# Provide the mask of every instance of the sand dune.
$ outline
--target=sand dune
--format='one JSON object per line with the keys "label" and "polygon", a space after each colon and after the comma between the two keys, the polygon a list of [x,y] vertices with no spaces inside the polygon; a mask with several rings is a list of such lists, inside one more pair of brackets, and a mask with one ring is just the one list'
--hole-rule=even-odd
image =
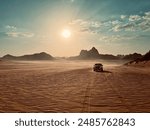
{"label": "sand dune", "polygon": [[105,71],[103,73],[99,73],[93,72],[91,66],[97,61],[67,61],[35,62],[25,62],[0,62],[0,112],[150,112],[150,71],[150,67],[140,67],[120,66],[123,62],[117,63],[113,61],[109,62],[103,61]]}

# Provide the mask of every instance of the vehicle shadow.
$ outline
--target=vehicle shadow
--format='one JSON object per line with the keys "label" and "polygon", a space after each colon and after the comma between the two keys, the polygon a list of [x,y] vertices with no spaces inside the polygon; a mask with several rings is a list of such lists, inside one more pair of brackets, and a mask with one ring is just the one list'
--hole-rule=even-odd
{"label": "vehicle shadow", "polygon": [[111,73],[113,72],[109,71],[104,70],[104,71],[101,72],[103,73]]}
{"label": "vehicle shadow", "polygon": [[98,72],[94,71],[97,73],[113,73],[110,71],[102,70],[104,71]]}

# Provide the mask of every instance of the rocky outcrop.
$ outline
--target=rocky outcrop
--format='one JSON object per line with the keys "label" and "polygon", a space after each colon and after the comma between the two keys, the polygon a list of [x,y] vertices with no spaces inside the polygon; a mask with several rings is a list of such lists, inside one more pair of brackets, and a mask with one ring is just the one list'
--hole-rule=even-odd
{"label": "rocky outcrop", "polygon": [[128,60],[135,60],[143,57],[142,56],[142,55],[137,53],[133,53],[133,54],[126,55],[121,59]]}
{"label": "rocky outcrop", "polygon": [[150,51],[148,52],[140,58],[139,58],[135,60],[133,60],[125,64],[126,65],[138,64],[143,63],[145,64],[146,62],[149,63],[150,61]]}
{"label": "rocky outcrop", "polygon": [[143,61],[149,61],[150,59],[150,51],[148,52],[140,59],[138,60]]}
{"label": "rocky outcrop", "polygon": [[86,50],[81,50],[81,51],[78,57],[82,59],[95,59],[100,58],[100,56],[98,50],[94,47],[88,51]]}

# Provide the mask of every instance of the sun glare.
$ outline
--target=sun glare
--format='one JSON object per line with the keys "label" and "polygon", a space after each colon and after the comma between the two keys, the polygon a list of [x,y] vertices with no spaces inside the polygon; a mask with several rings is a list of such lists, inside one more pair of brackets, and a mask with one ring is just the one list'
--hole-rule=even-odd
{"label": "sun glare", "polygon": [[71,31],[67,29],[64,29],[62,32],[62,36],[65,38],[69,38],[71,35]]}

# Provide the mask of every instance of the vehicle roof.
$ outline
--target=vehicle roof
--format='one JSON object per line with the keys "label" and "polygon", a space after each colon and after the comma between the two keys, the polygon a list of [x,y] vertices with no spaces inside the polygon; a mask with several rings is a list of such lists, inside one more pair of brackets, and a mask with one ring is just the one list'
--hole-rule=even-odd
{"label": "vehicle roof", "polygon": [[98,65],[103,66],[101,63],[97,63],[94,65]]}

